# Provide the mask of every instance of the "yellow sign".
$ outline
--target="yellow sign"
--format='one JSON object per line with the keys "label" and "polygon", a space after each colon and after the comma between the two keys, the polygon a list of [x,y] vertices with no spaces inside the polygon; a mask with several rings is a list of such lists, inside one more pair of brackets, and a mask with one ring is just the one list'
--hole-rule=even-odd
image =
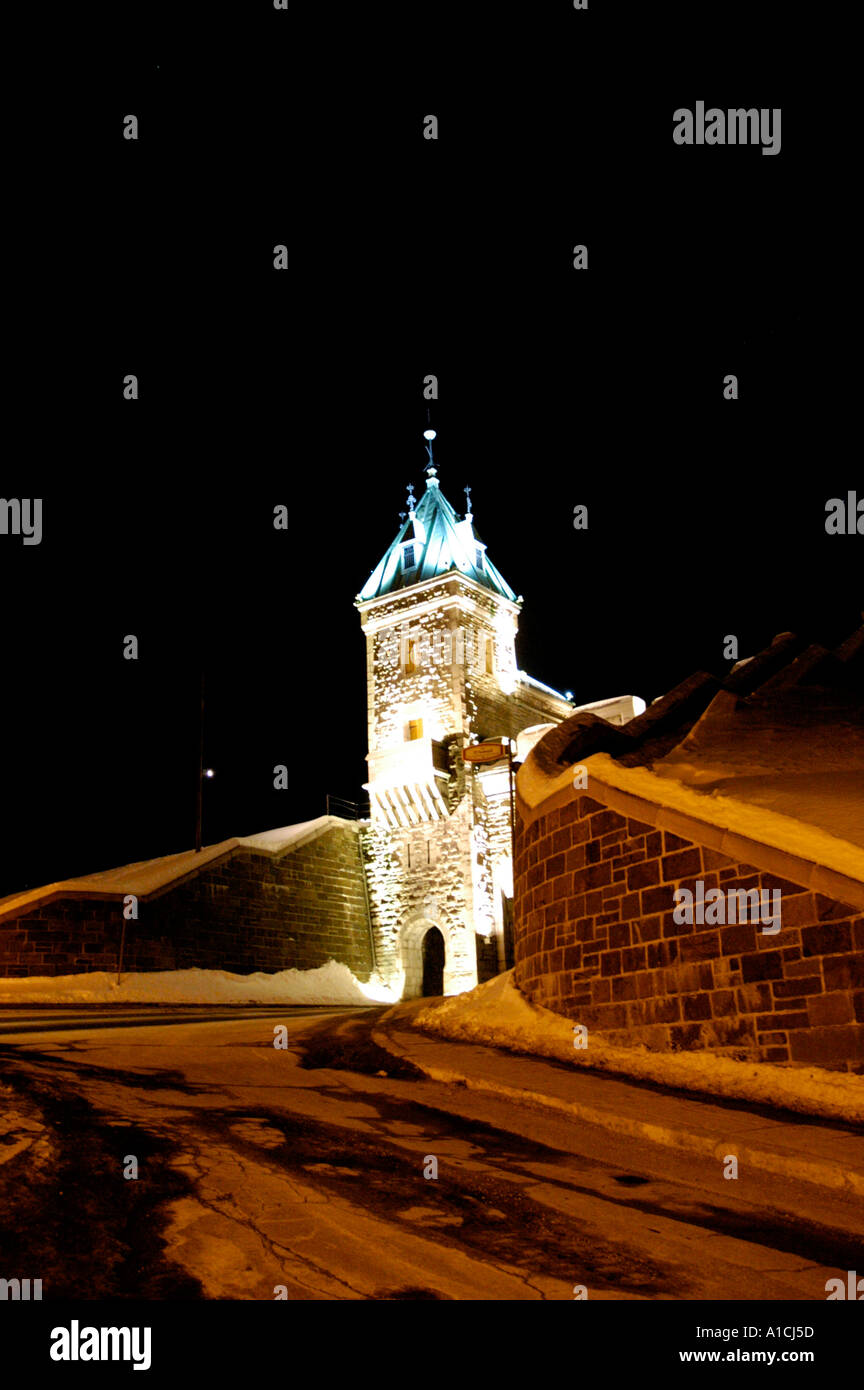
{"label": "yellow sign", "polygon": [[498,761],[503,758],[508,756],[508,746],[498,742],[486,742],[480,744],[467,747],[462,750],[463,761],[474,763],[489,763]]}

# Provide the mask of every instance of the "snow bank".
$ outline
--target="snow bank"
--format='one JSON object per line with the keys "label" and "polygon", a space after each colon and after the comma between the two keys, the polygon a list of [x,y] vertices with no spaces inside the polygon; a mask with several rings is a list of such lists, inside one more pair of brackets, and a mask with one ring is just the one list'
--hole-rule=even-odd
{"label": "snow bank", "polygon": [[279,972],[242,975],[217,970],[192,969],[158,972],[124,973],[118,986],[116,973],[96,972],[65,976],[0,979],[0,1004],[44,1003],[49,1004],[149,1003],[160,1004],[347,1004],[394,1003],[401,995],[401,981],[389,988],[375,974],[365,983],[360,983],[347,966],[331,959],[323,966],[307,971],[292,969]]}
{"label": "snow bank", "polygon": [[716,1096],[761,1103],[822,1117],[852,1121],[864,1120],[864,1078],[813,1067],[784,1067],[771,1064],[738,1061],[706,1052],[653,1052],[643,1046],[627,1048],[605,1042],[600,1035],[590,1029],[587,1049],[574,1049],[573,1021],[529,1002],[516,987],[511,970],[472,990],[416,1012],[411,1019],[413,1026],[452,1040],[490,1045],[550,1058],[568,1063]]}

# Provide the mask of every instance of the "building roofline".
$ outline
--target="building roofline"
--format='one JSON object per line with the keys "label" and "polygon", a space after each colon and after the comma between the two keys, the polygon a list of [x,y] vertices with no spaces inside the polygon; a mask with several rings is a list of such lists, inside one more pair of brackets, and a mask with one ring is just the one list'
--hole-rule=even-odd
{"label": "building roofline", "polygon": [[368,612],[374,608],[396,603],[403,597],[413,599],[418,595],[428,591],[437,585],[458,582],[480,596],[492,597],[498,605],[510,609],[514,615],[520,613],[522,605],[518,599],[512,600],[497,590],[480,584],[458,569],[454,568],[414,584],[394,589],[365,600],[361,599],[359,593],[354,600],[354,606],[362,613]]}
{"label": "building roofline", "polygon": [[564,694],[531,676],[526,671],[518,670],[517,675],[518,680],[549,695],[553,696],[572,711],[572,704]]}

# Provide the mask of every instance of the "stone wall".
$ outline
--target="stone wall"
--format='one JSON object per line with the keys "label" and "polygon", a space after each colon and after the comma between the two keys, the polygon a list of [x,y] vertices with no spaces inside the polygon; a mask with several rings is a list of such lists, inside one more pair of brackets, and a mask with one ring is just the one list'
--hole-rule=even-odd
{"label": "stone wall", "polygon": [[[745,863],[737,863],[714,850],[614,811],[586,795],[517,827],[515,979],[527,998],[588,1026],[614,1042],[641,1043],[656,1049],[708,1049],[741,1058],[805,1063],[864,1072],[864,914],[857,908]],[[712,926],[675,922],[673,890],[682,886],[694,893],[697,879],[708,889],[781,889],[781,927],[777,935],[766,934],[754,923]]]}
{"label": "stone wall", "polygon": [[474,934],[475,905],[472,890],[472,834],[470,798],[465,797],[448,819],[399,829],[373,824],[364,833],[371,912],[375,928],[376,953],[382,974],[388,979],[402,967],[406,972],[406,997],[419,991],[419,965],[423,934],[432,925],[439,927],[445,939],[445,991],[458,990],[475,981],[476,957]]}
{"label": "stone wall", "polygon": [[[515,680],[516,662],[515,643],[516,623],[502,623],[500,598],[450,576],[418,598],[410,589],[397,592],[390,601],[376,607],[374,625],[367,628],[367,695],[370,752],[404,742],[406,721],[413,716],[413,706],[424,707],[424,732],[438,741],[454,735],[487,737],[512,736],[534,724],[557,721],[569,715],[570,705],[538,688]],[[413,670],[406,667],[409,643],[413,643]],[[487,669],[487,654],[492,656],[492,669]]]}
{"label": "stone wall", "polygon": [[[453,655],[460,653],[460,623],[456,610],[438,606],[447,599],[450,590],[443,585],[432,590],[425,604],[414,611],[410,597],[403,592],[376,612],[376,622],[383,621],[386,626],[367,632],[369,737],[369,751],[400,746],[406,741],[405,724],[422,712],[425,736],[439,741],[454,733],[461,733],[466,713],[459,683],[454,683]],[[413,664],[408,665],[409,643]]]}
{"label": "stone wall", "polygon": [[[202,967],[245,973],[316,968],[332,958],[346,964],[362,980],[373,970],[362,864],[358,845],[359,825],[334,819],[319,836],[275,856],[250,849],[240,849],[154,896],[138,898],[138,919],[126,921],[124,970],[163,970]],[[41,903],[14,917],[0,915],[0,976],[56,975],[117,968],[123,913],[122,895],[109,899],[65,896]]]}
{"label": "stone wall", "polygon": [[503,736],[514,738],[525,729],[541,724],[558,722],[567,717],[571,708],[563,702],[519,682],[512,694],[506,694],[499,689],[492,688],[488,677],[475,677],[471,680],[474,705],[474,727],[481,739]]}

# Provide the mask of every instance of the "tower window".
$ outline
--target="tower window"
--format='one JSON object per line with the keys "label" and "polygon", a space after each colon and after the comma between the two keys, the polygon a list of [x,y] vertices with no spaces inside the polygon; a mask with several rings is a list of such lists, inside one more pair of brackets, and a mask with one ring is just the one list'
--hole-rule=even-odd
{"label": "tower window", "polygon": [[479,570],[483,570],[484,566],[484,551],[480,548],[476,549],[475,567]]}
{"label": "tower window", "polygon": [[413,544],[409,544],[404,547],[403,552],[403,570],[409,570],[415,568],[415,548]]}
{"label": "tower window", "polygon": [[486,664],[486,672],[489,674],[494,674],[494,641],[487,637],[486,642],[486,650],[485,654]]}
{"label": "tower window", "polygon": [[409,721],[406,727],[406,741],[413,741],[423,738],[423,719],[415,719]]}
{"label": "tower window", "polygon": [[417,645],[415,639],[407,639],[404,650],[404,673],[407,675],[415,674],[417,669]]}

